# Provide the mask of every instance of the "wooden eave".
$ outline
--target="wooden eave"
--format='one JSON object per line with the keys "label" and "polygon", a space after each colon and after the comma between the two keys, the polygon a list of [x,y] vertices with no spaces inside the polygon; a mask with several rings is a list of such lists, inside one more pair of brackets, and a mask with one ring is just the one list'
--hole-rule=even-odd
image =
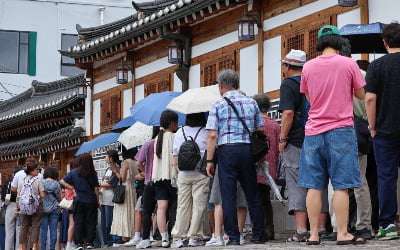
{"label": "wooden eave", "polygon": [[[78,44],[73,46],[66,51],[59,51],[62,55],[75,58],[77,66],[81,66],[91,64],[96,60],[100,60],[118,53],[134,49],[141,45],[146,44],[155,39],[157,39],[167,32],[172,32],[180,28],[200,21],[208,15],[214,15],[229,8],[233,8],[244,4],[248,1],[225,0],[204,0],[200,1],[193,1],[189,4],[185,4],[181,8],[177,8],[173,11],[158,17],[157,13],[164,10],[160,9],[154,13],[139,20],[143,25],[133,28],[132,24],[129,31],[125,28],[124,32],[119,32],[122,30],[115,30],[113,34],[119,33],[103,42],[99,42],[101,37],[94,38],[90,41],[87,41],[83,44]],[[177,4],[179,1],[165,1],[169,3],[173,2]],[[104,29],[106,25],[100,27]],[[76,49],[79,45],[79,51]],[[82,51],[83,46],[86,47]],[[93,32],[96,30],[92,28]]]}

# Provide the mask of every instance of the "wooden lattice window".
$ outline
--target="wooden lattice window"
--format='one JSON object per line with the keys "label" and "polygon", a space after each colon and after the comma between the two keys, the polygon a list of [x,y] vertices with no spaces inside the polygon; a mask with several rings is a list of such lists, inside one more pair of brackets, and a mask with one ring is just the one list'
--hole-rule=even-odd
{"label": "wooden lattice window", "polygon": [[314,29],[309,32],[309,41],[308,56],[308,60],[315,58],[321,54],[321,52],[318,52],[316,49],[317,44],[318,40],[318,37],[317,37],[319,29],[317,28],[318,29]]}
{"label": "wooden lattice window", "polygon": [[214,84],[217,79],[218,74],[221,70],[226,69],[231,69],[236,70],[236,52],[234,51],[232,52],[218,57],[216,56],[211,59],[201,63],[201,86],[208,86]]}
{"label": "wooden lattice window", "polygon": [[297,34],[297,35],[290,37],[287,39],[286,52],[287,53],[289,53],[291,49],[299,50],[303,50],[304,52],[304,34]]}
{"label": "wooden lattice window", "polygon": [[168,74],[163,74],[163,75],[159,77],[155,77],[149,82],[145,83],[145,96],[147,96],[151,94],[152,93],[158,93],[166,91],[171,91],[171,86],[170,75]]}
{"label": "wooden lattice window", "polygon": [[101,99],[101,119],[100,123],[101,127],[101,132],[109,132],[111,129],[117,122],[121,120],[121,102],[120,93],[109,96],[105,96],[105,97]]}

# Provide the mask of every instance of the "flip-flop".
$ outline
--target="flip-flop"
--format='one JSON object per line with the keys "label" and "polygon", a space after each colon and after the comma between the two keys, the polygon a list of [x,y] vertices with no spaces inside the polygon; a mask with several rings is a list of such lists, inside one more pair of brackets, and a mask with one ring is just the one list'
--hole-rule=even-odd
{"label": "flip-flop", "polygon": [[321,241],[320,240],[316,241],[312,241],[308,240],[306,241],[306,245],[320,245]]}
{"label": "flip-flop", "polygon": [[352,240],[342,241],[337,241],[336,244],[339,245],[350,245],[365,244],[366,242],[366,240],[362,238],[358,238],[354,237],[353,238]]}

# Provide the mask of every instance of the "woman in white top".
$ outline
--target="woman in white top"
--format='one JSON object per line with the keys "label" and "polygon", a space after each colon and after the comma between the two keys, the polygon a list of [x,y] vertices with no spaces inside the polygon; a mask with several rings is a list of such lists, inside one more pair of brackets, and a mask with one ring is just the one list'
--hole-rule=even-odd
{"label": "woman in white top", "polygon": [[169,226],[173,225],[175,221],[175,216],[177,193],[177,188],[172,186],[171,181],[175,173],[173,166],[173,156],[172,154],[174,138],[175,134],[173,133],[177,130],[178,118],[178,114],[175,112],[170,110],[166,110],[161,114],[160,121],[160,131],[158,135],[155,139],[153,167],[152,180],[155,184],[155,197],[157,201],[157,224],[162,237],[162,247],[168,247],[169,245],[168,230],[167,232],[166,222],[168,207],[170,207],[169,212]]}
{"label": "woman in white top", "polygon": [[173,148],[174,164],[175,170],[178,174],[177,186],[178,188],[178,200],[176,222],[172,232],[173,239],[172,248],[179,248],[184,246],[183,241],[186,237],[189,237],[188,246],[196,246],[203,245],[199,239],[203,234],[203,222],[205,218],[207,203],[207,199],[209,191],[209,177],[202,174],[194,169],[195,170],[189,170],[186,166],[181,166],[182,162],[178,162],[179,151],[182,144],[187,140],[193,139],[199,147],[200,151],[200,155],[203,155],[206,149],[206,144],[208,132],[205,128],[206,120],[204,113],[197,113],[193,114],[187,114],[186,119],[185,126],[179,129],[175,136]]}

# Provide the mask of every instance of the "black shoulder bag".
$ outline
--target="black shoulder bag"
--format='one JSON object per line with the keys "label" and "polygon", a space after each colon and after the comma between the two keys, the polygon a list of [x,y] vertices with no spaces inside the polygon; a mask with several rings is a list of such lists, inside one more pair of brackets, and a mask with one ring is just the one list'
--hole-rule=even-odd
{"label": "black shoulder bag", "polygon": [[125,187],[122,183],[122,177],[119,181],[119,184],[114,187],[114,195],[112,201],[114,203],[115,203],[119,204],[124,203],[125,195]]}
{"label": "black shoulder bag", "polygon": [[270,141],[265,134],[261,131],[250,132],[250,131],[247,126],[243,119],[240,117],[238,112],[236,108],[230,99],[226,97],[224,97],[224,98],[232,108],[242,123],[244,128],[246,129],[249,134],[251,142],[251,144],[253,152],[253,157],[256,162],[257,162],[265,157],[264,156],[268,153],[270,146]]}

